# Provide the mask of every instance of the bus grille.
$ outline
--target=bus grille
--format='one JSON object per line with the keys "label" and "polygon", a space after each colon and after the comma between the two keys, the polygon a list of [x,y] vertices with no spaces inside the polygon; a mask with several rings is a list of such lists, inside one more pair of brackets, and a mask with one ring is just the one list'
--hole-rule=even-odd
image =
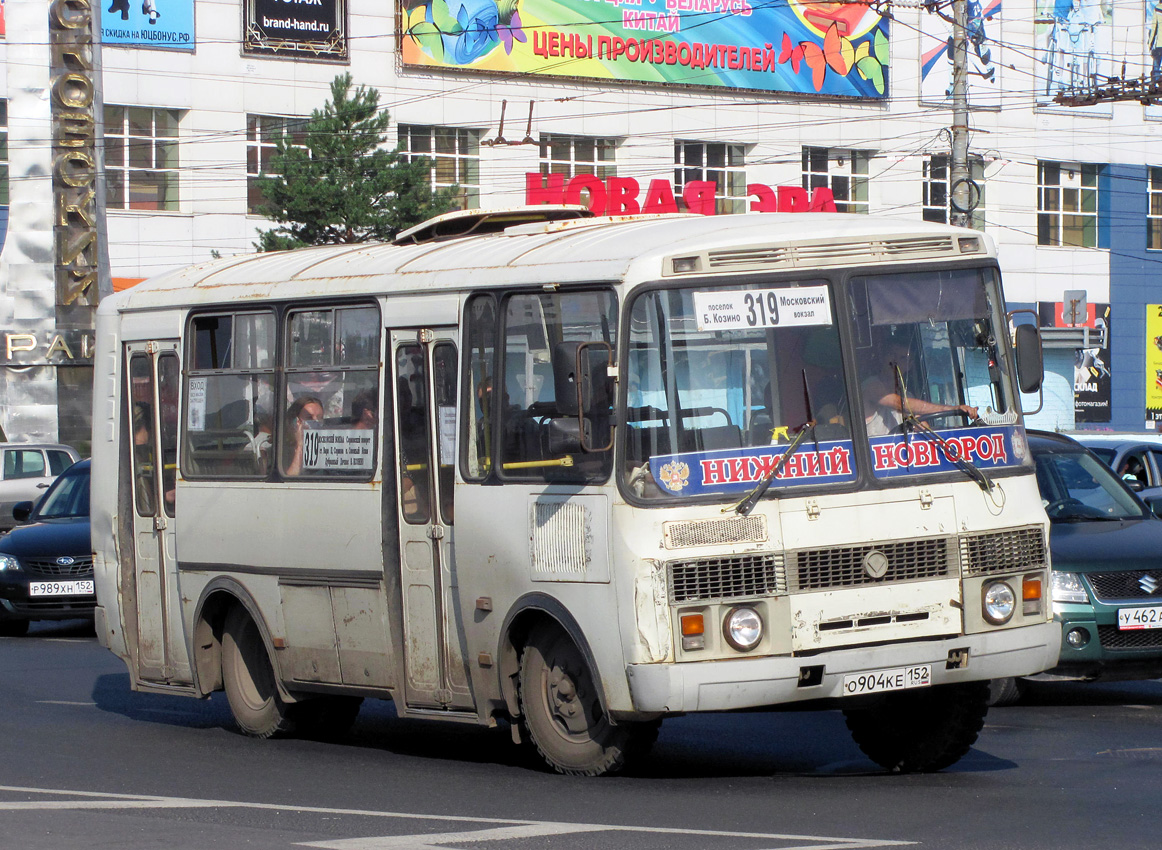
{"label": "bus grille", "polygon": [[665,547],[671,549],[750,542],[757,543],[764,542],[768,539],[766,517],[761,515],[750,515],[715,520],[668,522],[663,524]]}
{"label": "bus grille", "polygon": [[965,576],[979,576],[1041,568],[1047,563],[1044,534],[1041,527],[1033,526],[979,534],[963,535],[960,539],[960,549],[962,569]]}
{"label": "bus grille", "polygon": [[[822,590],[873,584],[920,580],[945,576],[951,574],[950,554],[951,550],[947,537],[882,544],[807,550],[790,553],[788,569],[791,591]],[[887,556],[887,572],[881,578],[874,578],[864,569],[864,557],[875,549]]]}
{"label": "bus grille", "polygon": [[1103,649],[1113,650],[1162,649],[1162,630],[1119,630],[1115,625],[1099,625],[1098,630],[1100,643]]}
{"label": "bus grille", "polygon": [[668,567],[671,603],[680,603],[709,600],[754,597],[786,592],[787,586],[783,556],[774,554],[717,557],[670,563]]}
{"label": "bus grille", "polygon": [[1162,603],[1162,593],[1156,591],[1162,587],[1162,570],[1138,570],[1104,573],[1089,573],[1084,576],[1092,588],[1096,599],[1101,602],[1128,602],[1132,601]]}

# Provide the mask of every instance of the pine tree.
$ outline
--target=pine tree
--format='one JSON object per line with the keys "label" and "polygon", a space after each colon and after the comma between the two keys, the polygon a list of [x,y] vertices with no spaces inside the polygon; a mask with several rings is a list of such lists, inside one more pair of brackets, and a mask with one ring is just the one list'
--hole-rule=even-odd
{"label": "pine tree", "polygon": [[346,244],[390,239],[398,232],[455,207],[456,188],[434,192],[429,185],[430,162],[424,158],[408,163],[399,151],[384,148],[389,113],[379,110],[379,91],[359,85],[353,91],[351,74],[341,74],[331,82],[331,100],[312,112],[302,129],[302,139],[279,138],[268,172],[258,180],[264,201],[257,211],[280,226],[259,233],[258,251],[272,251],[324,244]]}

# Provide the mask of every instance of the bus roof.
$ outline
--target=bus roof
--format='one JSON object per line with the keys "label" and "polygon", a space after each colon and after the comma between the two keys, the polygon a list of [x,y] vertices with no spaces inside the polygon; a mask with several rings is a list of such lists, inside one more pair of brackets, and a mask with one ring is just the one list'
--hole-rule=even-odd
{"label": "bus roof", "polygon": [[995,256],[991,242],[979,232],[919,221],[840,214],[762,214],[715,216],[673,215],[588,218],[520,224],[497,233],[409,245],[373,243],[311,247],[290,251],[235,256],[161,274],[105,300],[106,308],[120,311],[270,298],[357,295],[385,292],[447,291],[488,286],[675,278],[671,259],[698,257],[691,273],[738,273],[953,259],[969,254],[981,259]]}

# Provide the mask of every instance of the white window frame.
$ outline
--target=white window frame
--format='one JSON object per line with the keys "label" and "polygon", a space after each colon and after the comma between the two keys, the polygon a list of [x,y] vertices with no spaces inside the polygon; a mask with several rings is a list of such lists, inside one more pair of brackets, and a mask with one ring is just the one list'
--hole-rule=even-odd
{"label": "white window frame", "polygon": [[[932,154],[923,161],[922,204],[922,218],[926,221],[948,224],[953,213],[951,205],[951,169],[950,156],[946,154]],[[985,201],[984,160],[979,157],[971,157],[969,163],[970,177],[980,189],[980,193],[976,208],[972,211],[970,226],[978,230],[985,230]]]}
{"label": "white window frame", "polygon": [[[175,109],[109,104],[104,107],[104,136],[107,209],[114,210],[152,212],[176,212],[180,210],[180,128],[183,112]],[[131,190],[133,176],[143,173],[162,177],[162,191],[158,202],[149,204],[134,200]],[[158,135],[158,117],[167,116],[172,133]],[[111,120],[118,109],[121,119],[118,123]],[[141,130],[147,122],[148,131]]]}
{"label": "white window frame", "polygon": [[1162,166],[1148,166],[1147,190],[1148,194],[1147,221],[1147,243],[1146,248],[1149,252],[1162,250]]}
{"label": "white window frame", "polygon": [[869,187],[869,164],[874,152],[867,150],[846,149],[803,146],[802,151],[802,187],[809,192],[821,187],[830,188],[834,197],[837,211],[865,215],[869,213],[868,191]]}
{"label": "white window frame", "polygon": [[567,180],[579,175],[593,175],[603,180],[617,175],[616,153],[618,142],[611,138],[582,136],[562,134],[541,134],[539,141],[541,175],[560,174]]}
{"label": "white window frame", "polygon": [[693,181],[706,181],[716,183],[715,206],[717,214],[736,214],[745,212],[747,203],[745,158],[746,146],[742,144],[678,139],[674,144],[674,195],[680,199],[685,185]]}
{"label": "white window frame", "polygon": [[420,156],[427,157],[430,165],[429,184],[433,190],[447,189],[454,185],[459,186],[458,206],[462,209],[479,209],[480,195],[480,143],[485,131],[481,129],[399,123],[397,127],[399,151],[406,161],[413,161]]}
{"label": "white window frame", "polygon": [[1090,163],[1060,162],[1039,160],[1037,164],[1037,244],[1042,246],[1097,248],[1099,239],[1099,188],[1102,166]]}
{"label": "white window frame", "polygon": [[[246,116],[247,132],[247,180],[246,209],[248,215],[259,215],[258,208],[261,204],[261,192],[257,182],[260,176],[270,176],[266,168],[277,149],[277,140],[289,134],[293,141],[301,141],[307,118],[295,116],[283,116],[249,113]],[[296,144],[293,146],[305,148],[305,144]]]}

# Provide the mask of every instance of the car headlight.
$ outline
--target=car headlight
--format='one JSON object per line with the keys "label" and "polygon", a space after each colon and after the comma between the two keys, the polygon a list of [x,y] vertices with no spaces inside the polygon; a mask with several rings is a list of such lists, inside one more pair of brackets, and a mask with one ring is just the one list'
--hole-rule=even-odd
{"label": "car headlight", "polygon": [[0,553],[0,572],[17,572],[21,570],[21,566],[18,560],[11,555]]}
{"label": "car headlight", "polygon": [[1010,585],[1003,581],[995,581],[990,583],[983,588],[982,603],[982,612],[985,619],[993,625],[1001,625],[1009,621],[1014,613],[1016,596]]}
{"label": "car headlight", "polygon": [[745,607],[738,607],[731,610],[725,618],[723,628],[724,637],[729,644],[738,651],[747,652],[755,648],[761,640],[763,631],[763,624],[760,615],[753,608]]}
{"label": "car headlight", "polygon": [[1084,604],[1090,601],[1078,574],[1069,572],[1059,572],[1054,570],[1051,574],[1051,584],[1052,602],[1057,603],[1080,603]]}

